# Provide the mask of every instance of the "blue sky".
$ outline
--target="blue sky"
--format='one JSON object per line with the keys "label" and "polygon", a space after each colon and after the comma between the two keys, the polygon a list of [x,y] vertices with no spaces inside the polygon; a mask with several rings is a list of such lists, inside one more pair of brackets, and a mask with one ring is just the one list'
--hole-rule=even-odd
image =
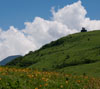
{"label": "blue sky", "polygon": [[[100,4],[100,0],[84,0],[80,1],[76,0],[0,0],[0,60],[2,60],[7,57],[9,56],[16,55],[24,55],[28,53],[30,51],[34,51],[38,49],[42,46],[50,42],[58,39],[64,36],[66,36],[70,34],[74,34],[75,33],[80,32],[81,28],[84,27],[89,31],[98,30],[100,30]],[[51,8],[54,7],[55,7],[55,9]]]}
{"label": "blue sky", "polygon": [[[57,11],[58,8],[62,8],[67,5],[69,4],[73,4],[71,3],[75,2],[79,0],[0,0],[0,28],[4,29],[8,29],[10,25],[11,27],[12,25],[16,27],[17,28],[21,29],[24,28],[24,22],[30,21],[29,22],[33,21],[33,19],[37,16],[41,17],[45,19],[51,19],[49,18],[53,16],[52,15],[50,11],[51,9],[51,7],[55,7]],[[88,13],[87,16],[91,18],[92,19],[96,19],[96,20],[100,19],[100,0],[82,0],[82,4],[86,9]]]}

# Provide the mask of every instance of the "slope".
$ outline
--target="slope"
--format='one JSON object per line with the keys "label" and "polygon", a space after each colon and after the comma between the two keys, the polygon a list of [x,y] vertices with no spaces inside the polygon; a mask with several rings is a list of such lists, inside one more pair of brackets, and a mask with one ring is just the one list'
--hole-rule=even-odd
{"label": "slope", "polygon": [[60,70],[72,66],[76,66],[86,64],[95,63],[100,61],[100,31],[92,31],[90,32],[83,32],[69,35],[59,39],[57,41],[53,41],[50,43],[45,45],[41,48],[38,50],[34,52],[30,52],[24,56],[22,57],[17,58],[14,60],[8,63],[7,66],[25,67],[27,67],[40,70],[45,70],[43,71],[50,70],[57,70],[61,69]]}

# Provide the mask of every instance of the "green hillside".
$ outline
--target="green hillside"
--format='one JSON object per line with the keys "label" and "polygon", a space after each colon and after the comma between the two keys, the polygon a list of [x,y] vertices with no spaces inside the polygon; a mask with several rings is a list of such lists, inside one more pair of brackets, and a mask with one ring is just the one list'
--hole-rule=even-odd
{"label": "green hillside", "polygon": [[[34,52],[30,52],[23,57],[16,58],[16,59],[7,64],[7,66],[24,67],[26,67],[41,70],[45,71],[52,70],[61,71],[70,72],[77,73],[79,72],[74,70],[75,67],[78,71],[80,67],[81,69],[82,67],[83,71],[80,70],[83,73],[86,69],[88,73],[89,68],[88,67],[94,66],[95,68],[96,63],[99,63],[100,59],[100,31],[92,31],[90,32],[82,32],[74,34],[69,35],[59,39],[57,41],[53,41],[50,43],[45,45],[41,48],[38,50]],[[99,64],[97,67],[98,68],[100,68]]]}

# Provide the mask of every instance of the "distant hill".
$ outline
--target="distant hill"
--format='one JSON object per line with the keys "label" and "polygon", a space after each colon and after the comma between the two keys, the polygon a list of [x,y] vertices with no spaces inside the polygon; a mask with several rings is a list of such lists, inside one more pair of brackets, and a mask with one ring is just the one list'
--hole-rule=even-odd
{"label": "distant hill", "polygon": [[[89,68],[93,66],[91,65],[94,63],[99,63],[100,59],[100,31],[93,31],[89,32],[82,32],[74,34],[69,35],[61,38],[57,40],[45,45],[41,48],[38,50],[34,52],[30,52],[24,56],[22,57],[17,58],[14,60],[8,63],[7,62],[7,66],[14,66],[21,67],[25,67],[41,70],[47,71],[45,70],[54,70],[69,71],[69,70],[66,69],[71,69],[70,70],[70,72],[74,70],[75,73],[75,70],[73,68],[76,68],[78,70],[82,64],[84,70],[86,69],[88,71],[85,65],[89,66]],[[76,67],[77,66],[79,67]]]}
{"label": "distant hill", "polygon": [[15,56],[10,56],[6,58],[1,61],[0,60],[0,65],[5,65],[9,62],[15,59],[16,58],[20,57],[22,55],[13,55]]}

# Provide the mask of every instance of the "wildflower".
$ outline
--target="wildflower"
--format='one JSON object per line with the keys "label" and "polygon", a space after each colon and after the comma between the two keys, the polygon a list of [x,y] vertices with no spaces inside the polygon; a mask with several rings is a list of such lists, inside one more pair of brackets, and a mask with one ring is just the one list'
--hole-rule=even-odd
{"label": "wildflower", "polygon": [[48,86],[48,83],[47,83],[43,86]]}
{"label": "wildflower", "polygon": [[45,79],[43,76],[42,78],[43,82]]}
{"label": "wildflower", "polygon": [[88,76],[83,77],[86,79],[88,79]]}
{"label": "wildflower", "polygon": [[68,84],[68,81],[66,81],[66,84]]}
{"label": "wildflower", "polygon": [[39,87],[42,87],[42,85],[39,85]]}
{"label": "wildflower", "polygon": [[62,88],[63,88],[63,85],[59,86]]}
{"label": "wildflower", "polygon": [[49,79],[45,79],[46,83],[48,80]]}
{"label": "wildflower", "polygon": [[38,87],[37,87],[34,89],[38,89]]}
{"label": "wildflower", "polygon": [[77,83],[80,83],[80,80],[77,80]]}

